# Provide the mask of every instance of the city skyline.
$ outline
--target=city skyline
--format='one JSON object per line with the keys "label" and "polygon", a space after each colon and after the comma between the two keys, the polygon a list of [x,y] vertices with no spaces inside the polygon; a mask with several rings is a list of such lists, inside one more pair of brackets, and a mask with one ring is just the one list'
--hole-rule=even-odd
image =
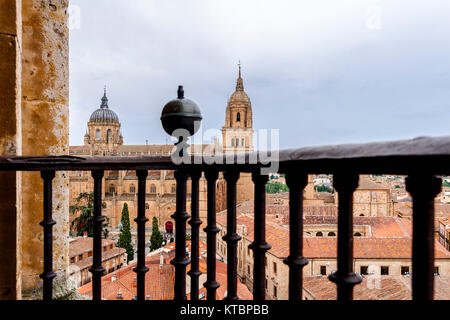
{"label": "city skyline", "polygon": [[442,136],[448,134],[445,120],[450,114],[450,74],[449,47],[443,40],[450,30],[447,20],[450,4],[439,0],[432,6],[423,3],[376,1],[349,1],[344,4],[321,0],[318,4],[292,2],[248,1],[239,5],[233,1],[211,3],[206,1],[161,3],[145,1],[133,1],[133,6],[116,1],[88,3],[81,0],[73,0],[70,6],[79,9],[79,23],[72,17],[70,36],[70,145],[82,145],[88,117],[99,105],[106,84],[111,107],[121,118],[124,144],[163,144],[170,141],[162,129],[159,118],[164,103],[176,97],[177,85],[184,85],[186,96],[199,104],[203,115],[203,129],[221,128],[225,115],[224,110],[237,78],[237,64],[240,59],[245,88],[252,102],[256,129],[280,129],[280,148],[404,139],[420,136]]}

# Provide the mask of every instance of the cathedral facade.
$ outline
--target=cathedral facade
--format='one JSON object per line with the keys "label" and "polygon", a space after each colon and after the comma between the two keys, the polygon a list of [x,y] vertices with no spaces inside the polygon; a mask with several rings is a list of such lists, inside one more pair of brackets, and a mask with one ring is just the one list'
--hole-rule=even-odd
{"label": "cathedral facade", "polygon": [[[173,150],[173,145],[124,145],[121,129],[121,125],[118,115],[109,108],[108,101],[105,90],[100,107],[92,113],[89,119],[83,145],[70,147],[70,155],[83,157],[98,156],[169,156]],[[227,103],[225,124],[222,129],[223,144],[202,145],[200,150],[207,148],[215,153],[221,153],[253,151],[253,132],[251,102],[244,90],[240,67],[235,91],[231,96]],[[135,170],[115,171],[105,171],[102,186],[103,215],[108,217],[111,231],[118,231],[123,205],[127,203],[130,216],[130,223],[133,230],[137,227],[133,220],[137,215],[137,198],[138,180]],[[174,231],[175,223],[170,216],[175,212],[176,188],[176,182],[173,170],[149,170],[146,185],[146,198],[145,211],[149,222],[146,227],[151,230],[151,222],[153,217],[157,217],[160,230],[164,233],[171,235]],[[89,171],[69,171],[70,205],[74,205],[80,193],[93,191],[93,179]],[[237,184],[237,203],[253,199],[253,185],[250,174],[242,173]],[[203,175],[199,182],[199,214],[205,227],[207,216],[207,184]],[[217,212],[226,209],[226,184],[221,173],[216,185],[216,204]],[[187,211],[190,212],[190,180],[187,182]],[[70,221],[74,220],[78,214],[70,212]],[[198,150],[195,145],[191,145],[188,150]]]}

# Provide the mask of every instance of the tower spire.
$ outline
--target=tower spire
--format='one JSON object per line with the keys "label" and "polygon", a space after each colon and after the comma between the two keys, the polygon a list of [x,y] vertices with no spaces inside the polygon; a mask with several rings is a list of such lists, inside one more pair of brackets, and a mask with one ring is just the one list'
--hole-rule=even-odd
{"label": "tower spire", "polygon": [[101,108],[108,108],[108,99],[106,95],[106,84],[104,87],[104,95],[101,100]]}
{"label": "tower spire", "polygon": [[236,91],[242,91],[244,90],[243,81],[241,77],[241,66],[240,59],[238,64],[239,70],[238,77],[236,85]]}
{"label": "tower spire", "polygon": [[241,66],[240,59],[238,63],[239,69],[239,78],[241,78]]}

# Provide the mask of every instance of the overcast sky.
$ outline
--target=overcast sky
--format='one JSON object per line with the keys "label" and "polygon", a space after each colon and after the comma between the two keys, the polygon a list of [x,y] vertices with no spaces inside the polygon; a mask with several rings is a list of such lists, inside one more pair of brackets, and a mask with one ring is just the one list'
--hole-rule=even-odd
{"label": "overcast sky", "polygon": [[280,129],[280,148],[360,142],[406,139],[418,136],[450,135],[450,1],[394,0],[379,1],[353,0],[278,1],[256,0],[94,0],[71,0],[70,39],[70,145],[81,145],[90,114],[99,107],[104,84],[107,88],[110,108],[120,117],[125,144],[165,144],[167,137],[160,124],[160,113],[165,103],[176,97],[177,85],[184,84],[185,96],[197,102],[203,115],[203,130],[223,127],[227,100],[234,90],[237,76],[237,62],[241,61],[245,89],[252,102],[255,129]]}

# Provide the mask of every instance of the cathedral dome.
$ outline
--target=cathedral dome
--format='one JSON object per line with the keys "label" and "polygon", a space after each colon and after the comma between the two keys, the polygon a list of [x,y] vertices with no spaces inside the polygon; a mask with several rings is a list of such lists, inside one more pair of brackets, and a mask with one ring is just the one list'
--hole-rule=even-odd
{"label": "cathedral dome", "polygon": [[91,114],[89,122],[104,123],[119,123],[119,119],[117,114],[108,107],[108,100],[106,96],[106,90],[101,100],[102,102],[100,108],[96,110]]}

